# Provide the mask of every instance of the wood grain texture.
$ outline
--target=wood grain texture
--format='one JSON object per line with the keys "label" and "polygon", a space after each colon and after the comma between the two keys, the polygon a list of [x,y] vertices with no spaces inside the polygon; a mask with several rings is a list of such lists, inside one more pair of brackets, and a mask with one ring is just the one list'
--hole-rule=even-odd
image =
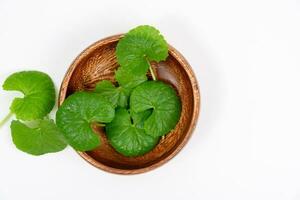
{"label": "wood grain texture", "polygon": [[[200,105],[200,95],[196,78],[189,64],[184,58],[176,49],[169,45],[169,56],[166,61],[158,63],[151,62],[151,64],[158,79],[172,85],[177,91],[182,103],[182,110],[180,120],[174,129],[160,141],[158,145],[150,152],[142,156],[136,157],[126,157],[116,152],[110,145],[106,137],[103,129],[98,127],[93,127],[102,139],[102,143],[100,147],[94,150],[86,152],[78,152],[83,158],[96,167],[111,173],[124,174],[136,174],[146,172],[162,165],[175,156],[183,147],[189,139],[196,124],[199,113]],[[101,40],[93,44],[82,52],[74,61],[69,68],[62,82],[59,95],[58,104],[60,106],[66,97],[76,91],[83,90],[90,90],[94,88],[96,83],[101,80],[109,80],[114,81],[114,73],[118,66],[115,54],[115,49],[118,41],[124,35],[116,35]]]}

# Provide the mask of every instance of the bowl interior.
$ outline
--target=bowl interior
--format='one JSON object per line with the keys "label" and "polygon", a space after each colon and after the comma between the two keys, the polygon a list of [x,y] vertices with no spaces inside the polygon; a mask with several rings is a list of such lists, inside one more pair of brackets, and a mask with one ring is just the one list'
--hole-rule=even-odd
{"label": "bowl interior", "polygon": [[[159,144],[150,152],[142,156],[136,157],[125,157],[118,153],[109,145],[103,129],[95,126],[94,130],[98,133],[102,140],[100,147],[94,150],[86,152],[78,152],[81,156],[95,166],[110,172],[124,174],[131,174],[144,172],[154,168],[162,164],[174,156],[183,146],[187,141],[194,127],[197,120],[199,109],[199,94],[195,77],[190,67],[186,61],[171,45],[169,48],[169,56],[166,61],[158,63],[150,63],[153,67],[158,79],[172,85],[177,91],[182,103],[182,111],[180,119],[174,130],[160,140]],[[114,73],[118,66],[115,55],[115,49],[118,41],[123,35],[117,35],[99,41],[89,47],[82,53],[78,56],[70,67],[63,81],[60,92],[59,106],[67,96],[79,90],[92,90],[97,82],[101,80],[110,80],[114,82]]]}

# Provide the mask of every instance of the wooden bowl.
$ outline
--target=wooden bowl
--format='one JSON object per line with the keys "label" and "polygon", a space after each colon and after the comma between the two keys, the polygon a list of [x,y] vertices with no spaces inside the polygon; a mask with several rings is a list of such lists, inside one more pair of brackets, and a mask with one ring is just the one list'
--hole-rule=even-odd
{"label": "wooden bowl", "polygon": [[[160,140],[159,144],[150,152],[142,156],[136,157],[126,157],[116,152],[109,144],[105,135],[104,130],[98,127],[93,128],[98,133],[102,140],[100,147],[94,150],[86,152],[78,152],[86,161],[98,168],[112,173],[123,174],[136,174],[146,172],[156,168],[162,165],[175,156],[183,147],[189,139],[196,124],[199,112],[200,104],[200,96],[197,84],[196,78],[189,64],[178,51],[169,45],[169,56],[166,61],[158,63],[151,63],[157,78],[172,85],[177,91],[181,99],[182,105],[182,111],[180,119],[174,130]],[[114,72],[118,66],[115,54],[115,49],[118,41],[124,35],[116,35],[101,40],[93,44],[81,53],[74,61],[69,68],[62,82],[59,94],[58,104],[61,105],[67,96],[79,90],[90,90],[94,88],[96,83],[101,80],[109,80],[114,81]]]}

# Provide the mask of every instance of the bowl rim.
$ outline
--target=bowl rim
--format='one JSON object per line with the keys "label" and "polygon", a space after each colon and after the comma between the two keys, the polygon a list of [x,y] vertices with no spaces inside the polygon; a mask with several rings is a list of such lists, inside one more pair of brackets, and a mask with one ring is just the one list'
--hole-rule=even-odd
{"label": "bowl rim", "polygon": [[[134,169],[123,169],[111,167],[101,163],[94,159],[85,152],[77,151],[77,152],[82,158],[95,167],[110,173],[124,175],[128,175],[139,174],[151,171],[161,166],[170,160],[178,154],[186,144],[192,135],[198,121],[200,109],[201,102],[200,93],[196,76],[188,62],[181,53],[168,43],[168,53],[172,55],[180,64],[184,69],[188,75],[192,88],[194,103],[194,110],[191,121],[192,122],[187,131],[187,133],[181,142],[168,156],[163,159],[148,166],[142,168]],[[66,73],[63,78],[60,88],[58,98],[58,107],[61,105],[65,98],[69,82],[74,71],[83,58],[87,56],[97,48],[104,45],[120,40],[125,34],[116,34],[99,40],[95,42],[82,51],[74,60],[69,67]]]}

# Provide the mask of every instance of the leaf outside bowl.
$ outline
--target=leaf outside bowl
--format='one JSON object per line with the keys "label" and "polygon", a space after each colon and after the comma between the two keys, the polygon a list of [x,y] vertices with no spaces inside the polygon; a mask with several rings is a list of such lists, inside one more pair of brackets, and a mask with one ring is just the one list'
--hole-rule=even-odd
{"label": "leaf outside bowl", "polygon": [[[196,78],[190,66],[183,56],[174,48],[169,45],[169,56],[166,61],[151,64],[158,79],[172,85],[177,91],[182,103],[182,110],[180,119],[175,128],[169,134],[162,138],[157,146],[150,152],[142,156],[136,157],[126,157],[118,153],[109,145],[103,129],[98,127],[93,127],[101,138],[102,142],[101,146],[94,150],[85,152],[78,152],[81,157],[96,167],[105,171],[118,174],[134,174],[143,173],[154,169],[164,164],[176,155],[183,147],[189,139],[197,122],[200,106],[200,95]],[[121,34],[105,38],[96,42],[83,51],[73,62],[69,68],[62,82],[59,94],[58,104],[61,105],[67,96],[79,90],[92,90],[97,82],[101,80],[110,80],[114,82],[114,73],[118,66],[115,54],[115,50],[118,40],[124,36]]]}

